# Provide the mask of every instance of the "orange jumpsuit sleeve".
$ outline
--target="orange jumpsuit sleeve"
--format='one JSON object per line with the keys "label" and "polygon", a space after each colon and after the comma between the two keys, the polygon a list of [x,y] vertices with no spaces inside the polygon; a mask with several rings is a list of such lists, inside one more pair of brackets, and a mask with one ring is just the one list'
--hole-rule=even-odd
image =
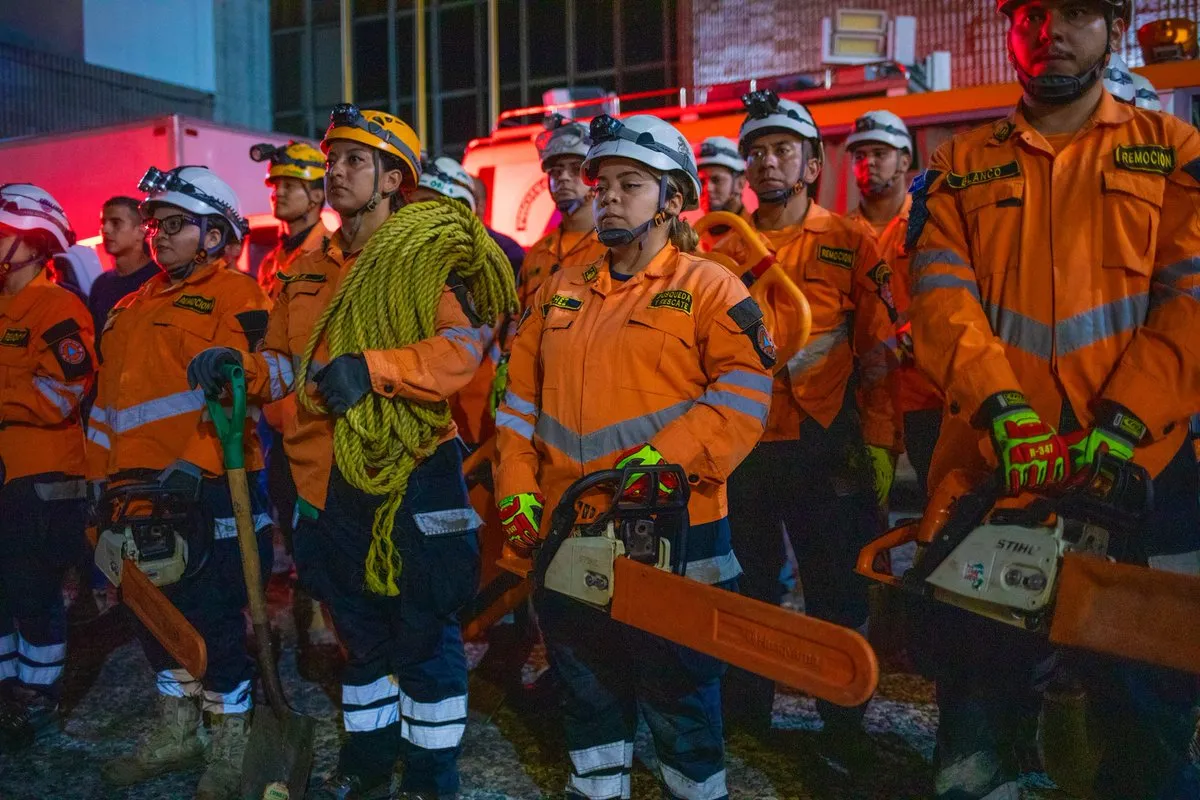
{"label": "orange jumpsuit sleeve", "polygon": [[[219,320],[212,346],[225,346],[245,351],[255,349],[262,340],[268,323],[270,302],[260,285],[252,279],[238,280],[237,290],[229,292],[232,296],[225,304],[224,312]],[[180,455],[181,459],[201,467],[208,474],[219,475],[224,473],[222,449],[214,425],[205,415]],[[250,395],[248,390],[245,440],[250,447],[257,447],[256,418],[251,412],[262,404],[261,400]]]}
{"label": "orange jumpsuit sleeve", "polygon": [[88,311],[74,296],[64,294],[55,303],[53,310],[42,317],[43,322],[30,332],[36,355],[29,365],[27,390],[7,393],[0,400],[0,418],[3,422],[37,426],[56,425],[77,416],[80,402],[90,385],[97,369],[93,346],[94,328]]}
{"label": "orange jumpsuit sleeve", "polygon": [[474,325],[453,290],[448,286],[443,289],[437,308],[434,335],[408,346],[390,350],[368,350],[363,353],[369,371],[374,392],[385,397],[400,397],[425,402],[434,402],[446,400],[467,385],[479,367],[492,334],[492,327]]}
{"label": "orange jumpsuit sleeve", "polygon": [[859,383],[856,392],[865,444],[883,447],[898,453],[903,450],[903,438],[895,415],[893,385],[897,363],[895,331],[896,312],[890,284],[892,276],[891,270],[881,256],[877,244],[867,236],[862,236],[854,265],[851,299],[854,305],[852,347],[859,364]]}
{"label": "orange jumpsuit sleeve", "polygon": [[[101,480],[107,477],[113,432],[109,415],[114,399],[116,388],[113,383],[118,376],[114,374],[117,368],[110,364],[102,364],[96,376],[97,392],[89,416],[85,451],[87,479],[92,480]],[[124,333],[118,329],[121,325],[121,312],[133,302],[136,292],[120,300],[109,314],[104,330],[104,341],[115,347],[117,340]]]}
{"label": "orange jumpsuit sleeve", "polygon": [[[721,266],[711,264],[714,277],[696,316],[698,350],[708,383],[703,393],[688,411],[658,432],[650,442],[668,461],[682,466],[691,481],[722,485],[734,469],[748,455],[763,433],[771,400],[773,356],[762,321],[762,313],[739,280]],[[754,315],[758,323],[749,322]]]}
{"label": "orange jumpsuit sleeve", "polygon": [[1102,397],[1121,403],[1147,424],[1150,441],[1172,432],[1173,427],[1200,407],[1200,225],[1200,133],[1188,127],[1181,141],[1175,143],[1178,167],[1167,179],[1163,198],[1151,284],[1149,312],[1144,326],[1137,330],[1102,393]]}
{"label": "orange jumpsuit sleeve", "polygon": [[497,457],[494,468],[495,497],[501,499],[519,493],[535,493],[540,491],[537,478],[539,458],[533,442],[534,429],[541,404],[541,390],[542,380],[539,359],[544,319],[539,310],[543,301],[548,301],[557,282],[548,280],[522,313],[509,355],[508,380],[505,397],[496,414]]}
{"label": "orange jumpsuit sleeve", "polygon": [[970,258],[965,219],[954,193],[945,187],[945,176],[952,168],[953,140],[940,146],[914,188],[914,199],[909,221],[908,237],[913,298],[910,310],[915,363],[945,395],[952,412],[971,420],[987,398],[1002,390],[1022,390],[1000,340],[995,336],[981,304],[979,288]]}
{"label": "orange jumpsuit sleeve", "polygon": [[295,378],[294,371],[296,363],[292,358],[288,334],[288,292],[282,291],[271,306],[265,332],[260,343],[253,353],[242,347],[237,347],[242,353],[248,400],[260,405],[282,399],[294,390]]}

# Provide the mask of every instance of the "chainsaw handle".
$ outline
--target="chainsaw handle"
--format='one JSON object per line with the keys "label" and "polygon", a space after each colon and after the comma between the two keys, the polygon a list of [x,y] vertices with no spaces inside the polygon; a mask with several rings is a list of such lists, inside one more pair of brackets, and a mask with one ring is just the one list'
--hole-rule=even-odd
{"label": "chainsaw handle", "polygon": [[855,571],[859,574],[876,581],[897,588],[902,587],[899,577],[877,571],[875,565],[877,558],[894,548],[916,541],[919,525],[914,522],[894,528],[866,545],[859,552]]}
{"label": "chainsaw handle", "polygon": [[[761,306],[768,329],[773,332],[777,330],[773,305],[768,301],[768,295],[776,289],[789,296],[798,309],[796,321],[799,326],[794,341],[786,342],[785,354],[794,354],[804,347],[810,337],[812,317],[810,305],[801,290],[776,262],[774,254],[745,219],[738,215],[725,211],[716,211],[703,216],[693,226],[701,234],[718,225],[728,227],[743,243],[746,249],[746,260],[739,264],[730,257],[717,252],[705,253],[706,257],[724,266],[740,278],[747,286],[749,293]],[[782,369],[788,359],[780,358],[777,368]]]}
{"label": "chainsaw handle", "polygon": [[246,418],[246,388],[243,368],[236,364],[225,364],[222,368],[232,396],[232,407],[228,416],[217,395],[206,394],[205,399],[207,408],[222,446],[225,469],[240,469],[244,467],[244,426]]}

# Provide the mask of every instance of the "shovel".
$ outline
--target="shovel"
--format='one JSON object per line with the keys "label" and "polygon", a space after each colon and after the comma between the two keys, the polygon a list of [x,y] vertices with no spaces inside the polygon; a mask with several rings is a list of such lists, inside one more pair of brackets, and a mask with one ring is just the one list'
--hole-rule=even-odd
{"label": "shovel", "polygon": [[217,397],[206,397],[207,406],[221,443],[236,525],[245,582],[256,643],[256,658],[271,714],[256,708],[242,767],[241,795],[248,800],[270,797],[274,800],[296,800],[304,797],[313,760],[314,719],[291,710],[284,696],[272,648],[258,547],[252,520],[249,492],[244,463],[243,439],[246,416],[246,394],[244,372],[240,366],[229,365],[224,370],[232,396],[232,409],[228,417]]}

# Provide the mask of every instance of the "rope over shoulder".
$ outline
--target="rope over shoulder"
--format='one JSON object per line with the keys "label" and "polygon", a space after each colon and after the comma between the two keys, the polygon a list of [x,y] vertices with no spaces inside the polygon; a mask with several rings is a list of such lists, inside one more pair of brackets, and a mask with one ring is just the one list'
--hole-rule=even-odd
{"label": "rope over shoulder", "polygon": [[[458,201],[436,200],[407,205],[390,216],[369,240],[311,331],[298,374],[307,375],[320,341],[327,340],[330,360],[342,354],[402,348],[434,336],[440,296],[452,273],[464,283],[482,320],[496,320],[518,307],[510,262],[478,218]],[[413,468],[435,450],[439,439],[452,422],[448,401],[428,403],[370,393],[334,423],[334,460],[347,482],[366,493],[386,498],[376,510],[366,568],[366,588],[376,594],[397,596],[401,561],[392,538],[395,516],[402,503]],[[317,398],[302,390],[299,401],[313,413],[328,413]]]}

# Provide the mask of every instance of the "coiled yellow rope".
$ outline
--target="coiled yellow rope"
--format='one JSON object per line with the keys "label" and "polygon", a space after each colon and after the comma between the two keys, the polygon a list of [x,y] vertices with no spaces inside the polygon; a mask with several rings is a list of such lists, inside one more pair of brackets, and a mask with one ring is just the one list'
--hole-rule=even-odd
{"label": "coiled yellow rope", "polygon": [[[449,199],[409,204],[395,213],[372,235],[311,332],[299,372],[306,376],[319,343],[327,338],[330,360],[342,354],[401,348],[434,336],[438,303],[451,271],[464,281],[474,301],[479,318],[489,322],[518,309],[511,264],[479,220],[465,205]],[[397,596],[401,561],[392,538],[395,515],[401,506],[412,471],[421,460],[431,454],[452,419],[447,401],[428,403],[401,398],[387,398],[372,392],[335,420],[334,459],[345,480],[363,492],[387,498],[376,510],[366,568],[366,588],[375,594]],[[314,413],[328,413],[309,392],[298,392],[302,404]]]}

